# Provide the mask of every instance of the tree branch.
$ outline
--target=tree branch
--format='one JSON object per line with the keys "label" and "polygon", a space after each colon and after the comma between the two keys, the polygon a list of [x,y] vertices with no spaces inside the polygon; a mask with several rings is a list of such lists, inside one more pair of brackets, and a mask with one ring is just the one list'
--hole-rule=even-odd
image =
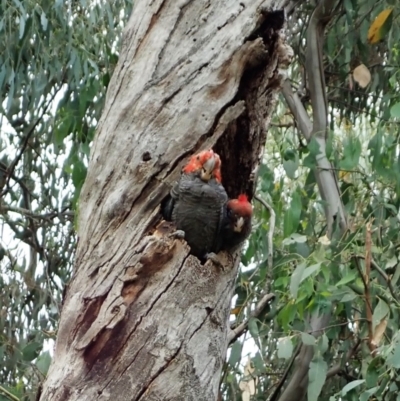
{"label": "tree branch", "polygon": [[[52,103],[57,94],[61,88],[61,87],[57,89],[59,90],[55,90],[48,100],[47,104],[43,105],[41,114],[36,120],[36,121],[31,124],[28,131],[22,141],[22,145],[17,155],[10,165],[7,169],[7,173],[6,186],[9,187],[9,181],[11,177],[14,173],[15,168],[21,159],[23,154],[25,150],[28,145],[30,137],[34,132],[36,127],[42,120],[48,109]],[[9,191],[6,189],[1,193],[1,198]],[[42,101],[45,102],[45,100]]]}
{"label": "tree branch", "polygon": [[373,330],[373,315],[370,290],[369,284],[370,282],[371,258],[372,239],[371,236],[371,226],[372,224],[370,220],[366,225],[365,258],[365,273],[363,283],[364,281],[365,291],[366,313],[368,324],[368,345],[370,350],[373,355],[376,350],[376,346],[373,342],[374,333]]}
{"label": "tree branch", "polygon": [[[342,363],[338,363],[330,368],[327,373],[326,378],[327,379],[328,379],[334,376],[342,371],[343,367]],[[357,340],[353,347],[350,348],[347,352],[344,360],[343,360],[345,363],[350,360],[357,350],[362,340],[358,339]]]}
{"label": "tree branch", "polygon": [[[386,282],[388,286],[390,292],[392,296],[395,301],[399,302],[399,299],[397,295],[396,295],[390,278],[383,269],[379,266],[375,260],[371,258],[371,267],[381,275],[381,276]],[[355,255],[356,258],[365,260],[365,256],[363,255]]]}
{"label": "tree branch", "polygon": [[21,214],[27,217],[40,220],[51,220],[55,218],[60,216],[64,216],[69,218],[73,218],[74,216],[74,212],[67,212],[65,211],[69,208],[68,207],[64,208],[61,212],[55,211],[43,214],[38,214],[34,213],[27,209],[19,207],[15,207],[2,205],[1,207],[0,205],[0,210],[8,212],[12,212]]}
{"label": "tree branch", "polygon": [[289,79],[283,85],[282,90],[285,100],[287,103],[299,128],[300,131],[306,140],[310,142],[312,138],[311,134],[312,130],[312,124],[310,119],[297,93],[293,92]]}
{"label": "tree branch", "polygon": [[275,401],[277,398],[287,378],[296,358],[300,351],[301,347],[301,343],[300,342],[297,346],[290,359],[286,366],[285,370],[276,386],[276,387],[272,395],[269,399],[269,401]]}
{"label": "tree branch", "polygon": [[0,386],[0,392],[1,392],[8,398],[13,401],[20,401],[20,399],[19,398],[15,396],[4,388],[5,387]]}
{"label": "tree branch", "polygon": [[[283,88],[283,94],[298,124],[299,128],[308,142],[314,139],[319,144],[319,153],[316,157],[316,164],[318,168],[315,171],[316,179],[321,197],[324,201],[324,205],[329,238],[332,234],[334,222],[337,218],[342,234],[347,231],[347,219],[336,176],[332,170],[332,166],[326,155],[327,123],[327,105],[322,54],[322,49],[325,27],[330,18],[335,2],[328,0],[323,0],[318,3],[311,17],[307,31],[306,68],[313,111],[313,120],[312,129],[310,119],[298,96],[293,93],[290,85],[287,81]],[[307,392],[309,367],[315,351],[312,346],[303,345],[295,362],[295,368],[287,386],[279,398],[280,401],[302,400]],[[314,313],[311,318],[310,324],[316,338],[321,331],[329,322],[331,315],[331,310],[320,315]]]}
{"label": "tree branch", "polygon": [[234,342],[243,334],[245,330],[247,330],[250,319],[258,317],[263,311],[267,305],[271,300],[275,298],[275,294],[265,294],[258,302],[256,306],[253,311],[251,311],[249,318],[230,331],[228,334],[228,344],[232,344]]}
{"label": "tree branch", "polygon": [[283,94],[288,105],[298,125],[300,130],[308,143],[313,139],[318,143],[320,152],[316,158],[316,163],[318,168],[315,173],[321,197],[325,202],[325,212],[327,220],[329,237],[331,233],[333,223],[337,217],[342,232],[347,231],[347,221],[336,176],[332,170],[332,165],[326,156],[326,141],[328,136],[327,129],[327,107],[326,92],[322,54],[322,39],[324,35],[325,26],[329,19],[333,6],[332,2],[326,0],[319,3],[311,18],[307,32],[306,67],[309,85],[311,102],[313,107],[313,125],[300,99],[297,94],[293,93],[290,83],[287,80],[283,86]]}

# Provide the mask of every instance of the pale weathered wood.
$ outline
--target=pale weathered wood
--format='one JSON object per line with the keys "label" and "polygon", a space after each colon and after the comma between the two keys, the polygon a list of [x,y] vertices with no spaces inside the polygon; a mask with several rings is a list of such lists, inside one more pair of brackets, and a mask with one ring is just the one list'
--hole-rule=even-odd
{"label": "pale weathered wood", "polygon": [[119,62],[110,84],[104,110],[93,146],[87,178],[80,199],[79,222],[79,242],[75,263],[75,272],[65,298],[53,362],[40,400],[213,400],[217,397],[221,368],[226,354],[229,310],[238,263],[237,255],[222,255],[226,271],[209,262],[203,266],[191,255],[185,242],[168,237],[173,230],[171,224],[163,223],[154,231],[160,220],[159,205],[177,176],[186,157],[199,149],[215,145],[223,160],[223,181],[230,197],[244,191],[250,194],[254,188],[255,171],[264,146],[266,132],[286,65],[292,55],[279,30],[281,26],[268,11],[282,7],[284,1],[178,0],[137,1],[127,27]]}

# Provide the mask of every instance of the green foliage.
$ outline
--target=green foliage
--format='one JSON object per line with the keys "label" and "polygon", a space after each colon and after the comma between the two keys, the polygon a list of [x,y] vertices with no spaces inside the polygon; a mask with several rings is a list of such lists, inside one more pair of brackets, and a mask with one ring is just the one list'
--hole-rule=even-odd
{"label": "green foliage", "polygon": [[311,362],[309,372],[308,400],[309,401],[317,401],[322,389],[326,379],[326,375],[328,370],[328,366],[326,362],[322,356],[316,356]]}
{"label": "green foliage", "polygon": [[0,381],[8,391],[23,400],[34,399],[37,386],[47,372],[51,359],[48,349],[52,348],[58,322],[63,288],[70,278],[76,241],[73,224],[79,193],[85,178],[90,146],[101,112],[107,87],[118,58],[118,51],[122,30],[132,5],[130,0],[104,1],[17,1],[3,0],[0,4],[0,156],[0,221],[2,236],[0,243],[0,303],[2,310],[0,318],[0,351],[1,356]]}
{"label": "green foliage", "polygon": [[285,338],[281,338],[278,344],[277,350],[277,354],[278,358],[288,359],[292,356],[293,352],[293,344],[291,338],[287,337],[283,337]]}
{"label": "green foliage", "polygon": [[[240,307],[242,312],[232,316],[232,326],[240,324],[255,307],[266,290],[275,293],[276,299],[257,317],[258,337],[256,342],[248,333],[232,344],[237,350],[241,346],[242,362],[227,374],[222,389],[225,401],[240,393],[247,355],[255,367],[253,374],[258,380],[253,400],[267,400],[272,396],[286,369],[291,366],[290,373],[296,373],[292,363],[301,344],[314,348],[314,355],[308,374],[307,400],[398,400],[400,356],[399,316],[400,312],[399,280],[400,276],[399,250],[400,164],[400,146],[399,135],[400,101],[398,88],[400,31],[399,26],[400,7],[396,2],[384,2],[347,0],[339,3],[326,29],[324,62],[329,110],[329,139],[326,146],[326,155],[333,165],[333,172],[337,177],[351,229],[342,236],[337,229],[328,240],[324,207],[316,183],[315,174],[320,147],[314,138],[307,144],[298,129],[299,124],[289,115],[286,103],[279,104],[268,138],[264,163],[259,174],[258,195],[272,206],[276,214],[273,242],[273,265],[268,264],[268,236],[271,225],[270,212],[255,200],[255,226],[244,255],[245,264],[238,279],[233,308]],[[291,70],[291,80],[310,116],[307,82],[303,81],[305,32],[313,8],[304,1],[288,22],[297,34],[290,38],[297,58]],[[390,7],[394,7],[390,21],[386,25],[380,42],[372,45],[367,38],[369,28],[377,15]],[[323,314],[331,310],[332,314],[328,326],[320,337],[316,338],[308,319],[315,313]],[[355,67],[363,63],[372,75],[367,87],[361,87],[352,75]],[[365,265],[368,252],[372,255],[371,266]],[[261,370],[255,359],[260,357],[264,362]]]}

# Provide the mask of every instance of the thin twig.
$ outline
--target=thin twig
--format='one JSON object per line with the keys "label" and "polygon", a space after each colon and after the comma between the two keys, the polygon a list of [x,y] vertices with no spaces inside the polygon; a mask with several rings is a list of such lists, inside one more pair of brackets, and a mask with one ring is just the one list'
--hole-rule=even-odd
{"label": "thin twig", "polygon": [[[371,258],[371,267],[380,274],[387,284],[390,292],[393,298],[399,303],[399,299],[397,295],[396,295],[390,278],[386,273],[378,264],[375,260]],[[355,255],[355,257],[361,259],[365,260],[365,256],[361,255]]]}
{"label": "thin twig", "polygon": [[[326,379],[328,379],[332,377],[341,372],[342,368],[343,370],[343,366],[340,362],[330,368],[327,373],[326,375]],[[350,360],[357,350],[360,344],[361,344],[361,340],[357,338],[357,340],[353,347],[350,348],[347,352],[344,361],[346,363]]]}
{"label": "thin twig", "polygon": [[277,398],[283,386],[294,363],[294,362],[300,351],[302,343],[300,341],[296,348],[286,366],[283,374],[278,382],[274,391],[269,400],[269,401],[273,401],[277,400]]}
{"label": "thin twig", "polygon": [[[365,318],[358,318],[360,319],[346,320],[346,321],[342,323],[338,323],[323,327],[316,330],[309,330],[305,332],[309,334],[317,333],[323,331],[325,331],[329,329],[338,327],[343,326],[361,321],[367,321],[367,319]],[[299,332],[300,335],[303,332]]]}
{"label": "thin twig", "polygon": [[357,170],[349,170],[337,168],[331,167],[324,167],[324,168],[316,166],[316,169],[320,170],[329,171],[337,171],[347,173],[355,173],[362,174],[363,176],[367,176],[369,175],[361,171]]}
{"label": "thin twig", "polygon": [[372,239],[371,236],[371,227],[372,223],[370,220],[366,225],[365,255],[365,280],[364,278],[365,287],[366,314],[368,322],[368,345],[372,354],[376,351],[376,347],[373,343],[373,314],[371,302],[371,297],[369,284],[370,282],[371,258]]}
{"label": "thin twig", "polygon": [[248,326],[250,319],[258,317],[262,312],[270,301],[275,298],[275,294],[269,293],[271,294],[265,294],[259,301],[255,307],[253,311],[251,311],[249,318],[230,331],[228,334],[228,344],[231,344],[244,333]]}
{"label": "thin twig", "polygon": [[30,218],[42,220],[50,220],[60,216],[66,217],[73,218],[74,214],[73,212],[66,212],[66,211],[69,207],[62,208],[64,209],[59,212],[57,211],[48,212],[50,213],[40,214],[36,214],[25,208],[8,206],[2,205],[4,206],[0,206],[0,211],[2,211],[13,212],[18,213]]}
{"label": "thin twig", "polygon": [[280,123],[282,124],[272,123],[271,122],[270,127],[285,128],[289,128],[294,127],[294,123],[292,122],[290,123]]}
{"label": "thin twig", "polygon": [[[56,96],[61,89],[61,87],[57,90],[55,90],[48,100],[47,104],[43,106],[41,114],[31,126],[23,139],[21,147],[17,155],[10,165],[7,170],[7,174],[6,187],[8,187],[11,176],[12,176],[17,165],[21,159],[28,145],[30,138],[34,132],[38,124],[41,122],[50,106],[54,100]],[[6,188],[1,195],[2,198],[8,191]]]}
{"label": "thin twig", "polygon": [[0,392],[1,392],[7,397],[11,400],[14,401],[20,401],[20,399],[5,389],[4,387],[0,386]]}

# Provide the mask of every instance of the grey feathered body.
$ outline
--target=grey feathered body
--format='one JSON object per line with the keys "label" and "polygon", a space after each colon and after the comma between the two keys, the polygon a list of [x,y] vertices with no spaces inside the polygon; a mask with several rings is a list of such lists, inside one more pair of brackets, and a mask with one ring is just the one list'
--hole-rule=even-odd
{"label": "grey feathered body", "polygon": [[205,257],[207,253],[219,251],[222,245],[222,241],[220,233],[225,213],[225,206],[228,199],[227,195],[223,186],[212,178],[208,183],[201,180],[196,173],[191,174],[182,174],[180,180],[175,184],[170,193],[171,198],[166,207],[164,213],[166,218],[170,215],[171,219],[176,225],[177,229],[185,231],[185,239],[191,248],[191,253],[201,259]]}

